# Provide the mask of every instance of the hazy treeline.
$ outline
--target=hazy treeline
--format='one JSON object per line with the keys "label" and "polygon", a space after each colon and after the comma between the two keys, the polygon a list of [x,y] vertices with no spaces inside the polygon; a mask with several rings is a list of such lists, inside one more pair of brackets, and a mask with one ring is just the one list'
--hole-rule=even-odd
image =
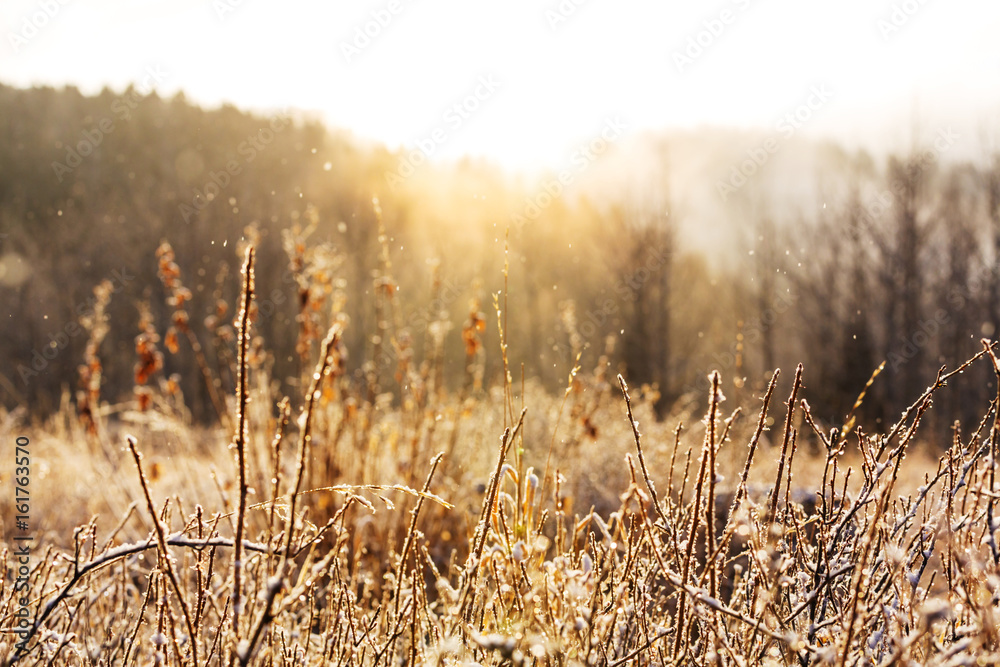
{"label": "hazy treeline", "polygon": [[[258,334],[273,359],[275,379],[296,383],[315,341],[303,332],[343,317],[348,364],[362,398],[375,388],[391,393],[399,364],[440,363],[441,389],[465,386],[470,362],[491,382],[500,373],[494,293],[505,313],[512,374],[538,379],[555,392],[563,386],[578,354],[586,372],[603,363],[626,372],[632,385],[657,385],[662,411],[704,386],[707,373],[717,367],[739,400],[764,384],[770,368],[806,363],[806,392],[817,413],[833,423],[842,420],[875,368],[887,361],[865,402],[861,422],[891,416],[932,382],[938,365],[963,360],[1000,327],[1000,283],[993,268],[1000,248],[1000,166],[946,165],[947,134],[885,164],[831,147],[814,147],[823,171],[810,206],[788,205],[758,172],[780,164],[719,165],[722,248],[688,240],[703,222],[702,210],[676,182],[686,163],[671,152],[671,137],[648,138],[655,164],[616,194],[586,195],[574,172],[526,183],[480,161],[430,166],[418,152],[371,146],[294,112],[255,116],[230,107],[205,111],[182,98],[107,91],[91,98],[72,90],[0,88],[0,311],[2,317],[0,397],[7,406],[22,404],[41,414],[57,406],[64,389],[75,391],[89,333],[80,323],[94,310],[94,286],[111,280],[108,333],[99,346],[104,401],[128,400],[133,390],[140,316],[147,307],[156,331],[164,337],[177,307],[158,277],[157,247],[166,239],[174,249],[194,333],[222,389],[231,392],[230,345],[225,325],[233,319],[239,286],[237,252],[242,238],[258,238]],[[176,354],[165,353],[164,378],[176,373],[195,418],[211,418],[210,400],[190,346],[182,342]],[[978,398],[996,393],[986,372],[944,392],[935,413],[943,430]],[[594,180],[607,160],[628,160],[629,147],[608,141],[578,165]],[[469,342],[474,329],[483,348]]]}

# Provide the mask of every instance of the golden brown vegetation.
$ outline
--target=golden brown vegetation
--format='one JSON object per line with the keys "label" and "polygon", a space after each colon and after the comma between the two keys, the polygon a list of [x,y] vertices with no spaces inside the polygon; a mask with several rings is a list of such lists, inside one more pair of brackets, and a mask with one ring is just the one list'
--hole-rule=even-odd
{"label": "golden brown vegetation", "polygon": [[[298,354],[310,360],[299,397],[275,397],[266,356],[254,336],[254,248],[245,248],[242,297],[235,324],[235,397],[215,397],[227,416],[218,429],[194,427],[171,380],[150,383],[162,367],[154,323],[143,317],[137,349],[135,405],[100,405],[99,384],[87,379],[75,417],[67,407],[46,424],[27,425],[17,412],[4,415],[0,457],[12,460],[14,436],[28,432],[31,443],[32,523],[36,544],[26,588],[29,619],[22,633],[4,633],[0,655],[5,664],[325,665],[521,665],[994,664],[1000,660],[1000,554],[996,542],[996,458],[1000,436],[998,399],[985,406],[971,433],[956,423],[951,444],[930,465],[921,451],[921,422],[949,379],[979,363],[1000,369],[992,344],[953,371],[945,372],[883,433],[820,425],[803,398],[803,367],[795,372],[780,428],[773,429],[778,371],[760,398],[755,422],[722,412],[721,376],[712,373],[705,420],[686,428],[690,414],[654,421],[655,390],[609,381],[605,358],[592,373],[573,367],[563,396],[552,397],[508,368],[505,305],[495,301],[505,381],[489,391],[480,387],[484,317],[474,302],[461,336],[469,382],[454,396],[435,381],[442,354],[439,338],[424,364],[413,364],[405,340],[380,316],[368,373],[377,375],[381,346],[390,346],[398,366],[394,391],[344,374],[343,320],[333,316],[322,341],[298,230],[286,239],[300,292]],[[159,252],[161,275],[171,289],[173,329],[190,332],[172,249]],[[14,629],[22,595],[8,575],[0,590],[0,625]],[[386,247],[375,295],[386,312],[395,296]],[[9,494],[0,504],[0,520],[11,535],[15,506]],[[87,357],[88,378],[101,371],[95,348]],[[7,574],[18,571],[10,550],[3,554]],[[178,347],[171,329],[164,338],[168,350]]]}

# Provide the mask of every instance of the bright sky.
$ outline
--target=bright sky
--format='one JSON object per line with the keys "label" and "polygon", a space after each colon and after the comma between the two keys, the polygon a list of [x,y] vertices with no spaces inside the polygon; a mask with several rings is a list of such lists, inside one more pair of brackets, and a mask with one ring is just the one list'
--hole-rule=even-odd
{"label": "bright sky", "polygon": [[[956,125],[971,139],[985,131],[1000,137],[1000,1],[987,0],[718,0],[711,2],[664,2],[660,0],[282,0],[4,0],[0,6],[0,82],[19,86],[75,84],[89,94],[108,84],[117,92],[152,68],[163,74],[155,90],[167,97],[182,88],[189,98],[212,107],[226,101],[252,110],[292,107],[321,113],[330,123],[394,147],[435,141],[435,156],[485,155],[514,167],[558,162],[574,147],[598,134],[609,118],[619,117],[632,130],[707,124],[774,128],[785,114],[808,102],[815,85],[831,93],[803,125],[803,132],[837,137],[857,145],[905,146],[915,117],[923,126]],[[467,112],[452,109],[466,99]],[[688,46],[701,41],[701,52]]]}

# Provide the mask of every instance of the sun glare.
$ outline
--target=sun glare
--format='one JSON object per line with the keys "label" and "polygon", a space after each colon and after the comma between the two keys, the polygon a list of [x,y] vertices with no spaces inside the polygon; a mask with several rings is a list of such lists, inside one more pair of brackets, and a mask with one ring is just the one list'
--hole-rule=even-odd
{"label": "sun glare", "polygon": [[[849,1],[820,6],[788,0],[732,0],[712,5],[667,6],[656,1],[515,1],[494,5],[446,0],[335,3],[295,0],[276,6],[254,0],[187,0],[74,2],[14,0],[3,6],[6,55],[0,60],[0,80],[17,85],[75,85],[92,94],[105,85],[120,91],[153,64],[168,73],[156,90],[163,96],[183,90],[189,98],[209,106],[225,102],[259,110],[292,107],[319,114],[331,125],[392,147],[412,147],[442,131],[430,157],[452,159],[468,154],[484,156],[510,166],[555,165],[609,116],[620,115],[636,130],[709,125],[772,128],[819,84],[834,92],[807,131],[811,134],[897,144],[907,139],[897,129],[917,116],[925,122],[945,118],[971,132],[988,121],[1000,101],[1000,61],[995,44],[1000,22],[1000,7],[994,2],[967,0],[951,3]],[[471,105],[477,108],[459,123],[450,110]],[[476,97],[483,76],[495,83]]]}

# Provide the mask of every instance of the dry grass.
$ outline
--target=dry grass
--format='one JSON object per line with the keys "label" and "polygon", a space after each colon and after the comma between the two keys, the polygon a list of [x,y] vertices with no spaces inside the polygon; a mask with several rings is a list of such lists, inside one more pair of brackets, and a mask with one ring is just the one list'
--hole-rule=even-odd
{"label": "dry grass", "polygon": [[[0,647],[3,664],[326,665],[661,665],[702,664],[959,665],[1000,663],[996,458],[1000,431],[997,403],[982,406],[982,420],[970,434],[956,425],[953,441],[929,462],[920,422],[949,377],[975,363],[998,363],[991,347],[937,381],[883,434],[819,426],[803,398],[800,366],[780,416],[777,372],[748,419],[722,413],[721,377],[714,373],[704,421],[683,413],[655,423],[650,402],[600,365],[593,373],[573,369],[564,396],[550,397],[526,380],[516,387],[508,367],[504,304],[496,302],[506,380],[491,392],[480,389],[482,316],[474,306],[462,337],[470,376],[462,391],[448,395],[436,381],[441,344],[418,366],[392,327],[393,287],[387,250],[376,282],[380,337],[362,380],[345,375],[340,337],[345,323],[333,318],[323,339],[313,317],[302,246],[289,237],[290,255],[301,292],[299,355],[314,361],[303,373],[302,397],[273,396],[267,362],[253,334],[253,249],[248,247],[234,341],[236,397],[209,396],[227,415],[217,429],[195,429],[168,379],[151,384],[160,369],[155,332],[143,321],[136,404],[103,406],[90,381],[82,416],[69,407],[45,424],[28,425],[19,413],[3,415],[0,459],[13,461],[15,435],[30,436],[33,552],[23,633],[6,633]],[[184,291],[167,245],[159,255],[176,310],[167,346],[175,349],[178,330],[198,345],[183,309]],[[0,624],[15,628],[23,594],[14,588],[14,553],[3,552],[8,575],[0,592]],[[394,345],[396,388],[380,385],[380,346]],[[8,494],[0,503],[4,533],[13,535],[14,499]],[[197,346],[199,369],[213,387],[212,372]],[[87,367],[100,372],[95,345]]]}

